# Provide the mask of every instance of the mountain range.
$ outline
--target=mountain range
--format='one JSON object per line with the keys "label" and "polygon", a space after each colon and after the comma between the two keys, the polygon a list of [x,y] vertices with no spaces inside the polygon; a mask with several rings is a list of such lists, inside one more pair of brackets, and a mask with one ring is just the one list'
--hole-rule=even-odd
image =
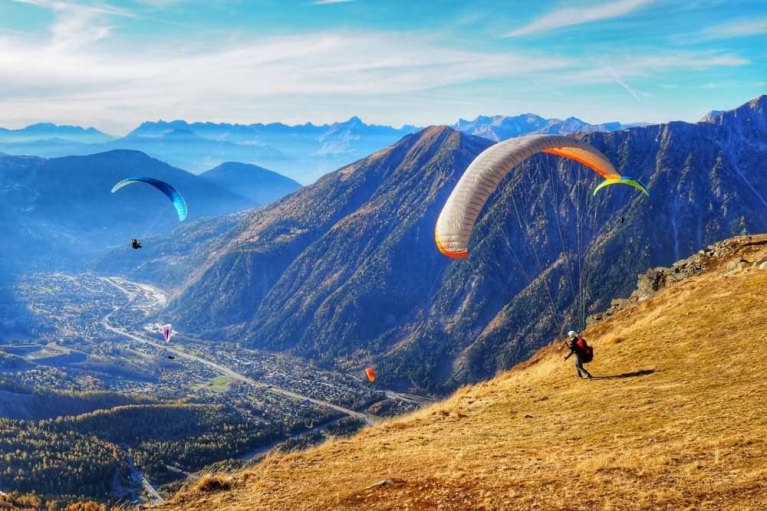
{"label": "mountain range", "polygon": [[637,274],[655,266],[668,264],[733,234],[766,231],[767,162],[763,157],[767,135],[767,97],[763,96],[699,124],[676,122],[612,132],[577,135],[606,154],[622,174],[637,178],[650,187],[649,199],[626,187],[611,187],[591,197],[598,177],[576,163],[550,155],[539,155],[525,161],[501,183],[477,220],[468,260],[452,261],[442,256],[434,245],[433,232],[437,214],[466,166],[493,141],[440,126],[406,136],[395,144],[328,175],[269,206],[251,212],[206,252],[205,248],[178,246],[177,261],[194,251],[185,281],[163,315],[183,330],[235,339],[259,348],[290,351],[334,367],[358,367],[375,363],[381,380],[388,385],[442,391],[489,376],[516,363],[569,329],[581,329],[587,315],[607,309],[613,297],[629,296]]}
{"label": "mountain range", "polygon": [[[346,121],[321,125],[309,123],[293,126],[278,123],[249,125],[202,122],[189,123],[184,120],[147,122],[143,123],[124,137],[115,138],[91,128],[39,124],[16,130],[0,129],[0,153],[49,157],[92,154],[117,149],[138,150],[172,165],[198,174],[225,162],[235,161],[259,165],[275,170],[304,184],[310,183],[326,173],[362,158],[395,142],[404,136],[419,131],[423,128],[406,125],[400,128],[381,125],[368,125],[356,116]],[[497,141],[529,133],[573,134],[577,132],[614,131],[631,127],[617,122],[593,125],[572,117],[564,120],[543,118],[533,113],[517,116],[480,116],[472,121],[460,120],[452,127],[456,130]]]}
{"label": "mountain range", "polygon": [[44,141],[48,141],[66,143],[72,142],[81,143],[99,143],[108,141],[114,138],[92,127],[87,128],[83,128],[79,126],[61,125],[57,125],[52,123],[38,123],[19,129],[8,129],[0,127],[0,143],[10,143]]}
{"label": "mountain range", "polygon": [[[134,185],[110,194],[111,187],[123,178],[139,175],[146,175],[172,183],[186,199],[190,211],[184,227],[206,217],[216,217],[249,209],[271,202],[300,187],[298,183],[266,169],[242,164],[224,164],[198,176],[173,167],[137,151],[117,150],[88,156],[72,156],[48,159],[37,157],[0,156],[0,233],[5,241],[2,271],[7,274],[12,271],[74,270],[111,248],[122,246],[128,248],[130,239],[168,234],[180,224],[169,200],[149,185]],[[144,245],[144,253],[155,250],[150,246]]]}
{"label": "mountain range", "polygon": [[577,133],[610,132],[617,131],[633,127],[646,125],[646,123],[623,124],[615,122],[593,125],[574,117],[570,117],[564,120],[554,118],[546,119],[535,114],[528,113],[516,116],[479,116],[472,121],[461,119],[455,124],[451,126],[455,130],[489,139],[497,142],[522,135],[539,133],[544,134],[571,135]]}

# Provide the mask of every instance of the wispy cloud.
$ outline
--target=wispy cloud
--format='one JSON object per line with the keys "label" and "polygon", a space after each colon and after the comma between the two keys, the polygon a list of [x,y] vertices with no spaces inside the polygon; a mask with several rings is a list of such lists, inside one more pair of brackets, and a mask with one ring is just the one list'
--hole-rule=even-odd
{"label": "wispy cloud", "polygon": [[144,5],[149,7],[161,9],[169,7],[174,6],[187,0],[134,0],[139,4]]}
{"label": "wispy cloud", "polygon": [[345,3],[349,3],[355,1],[353,0],[316,0],[311,3],[311,5],[325,5],[330,4]]}
{"label": "wispy cloud", "polygon": [[[351,115],[376,115],[375,122],[407,122],[416,124],[511,109],[551,115],[589,115],[589,104],[576,107],[567,90],[581,92],[591,86],[616,102],[596,102],[593,111],[606,110],[607,121],[616,118],[621,107],[636,120],[650,120],[645,113],[656,107],[658,120],[674,114],[656,105],[663,92],[662,85],[684,80],[685,87],[707,81],[724,80],[760,57],[740,51],[702,50],[654,46],[608,48],[603,51],[562,50],[562,55],[539,50],[472,45],[472,49],[462,49],[449,29],[430,32],[358,30],[340,32],[305,33],[268,37],[226,27],[218,37],[203,37],[196,30],[190,38],[149,42],[139,36],[132,40],[128,20],[153,20],[149,5],[170,5],[172,0],[134,0],[132,4],[106,0],[14,0],[50,10],[54,21],[40,33],[5,31],[0,34],[0,109],[5,123],[43,120],[94,125],[114,132],[134,127],[138,122],[159,117],[236,122],[274,121],[293,122],[327,122]],[[613,3],[622,9],[596,13],[597,6],[582,8],[586,15],[541,23],[542,18],[527,27],[527,33],[619,15],[627,9],[649,4],[651,0],[620,1]],[[551,97],[556,87],[565,93],[555,113]],[[452,20],[465,13],[467,24],[477,22],[470,12],[458,11]],[[142,23],[141,30],[160,26]],[[652,101],[646,99],[648,90],[654,93]],[[638,101],[626,101],[625,93]]]}
{"label": "wispy cloud", "polygon": [[11,0],[12,2],[36,6],[51,9],[56,12],[78,11],[89,12],[95,14],[101,14],[121,16],[133,16],[130,10],[103,3],[90,5],[61,0]]}
{"label": "wispy cloud", "polygon": [[543,16],[522,27],[511,31],[506,35],[514,37],[548,31],[559,28],[587,23],[624,16],[638,9],[654,2],[656,0],[616,0],[585,7],[565,7]]}
{"label": "wispy cloud", "polygon": [[214,48],[132,48],[130,52],[116,52],[94,46],[81,50],[63,49],[55,43],[41,44],[19,39],[0,39],[0,104],[4,112],[18,99],[92,98],[91,109],[134,105],[136,115],[151,117],[168,110],[204,111],[213,117],[244,110],[242,104],[260,105],[265,97],[283,98],[283,105],[290,104],[286,97],[309,97],[319,99],[335,95],[362,96],[409,94],[449,85],[524,76],[573,66],[568,59],[529,54],[519,55],[465,51],[444,47],[430,38],[398,33],[323,33],[226,43]]}
{"label": "wispy cloud", "polygon": [[113,27],[106,23],[110,16],[133,17],[132,13],[128,10],[105,4],[84,5],[60,0],[13,0],[14,2],[32,5],[51,10],[54,14],[55,20],[50,29],[52,40],[51,49],[61,51],[81,48],[100,40],[107,36]]}
{"label": "wispy cloud", "polygon": [[716,26],[708,28],[700,32],[699,37],[704,40],[725,39],[734,38],[762,34],[767,33],[767,17],[760,19],[745,19]]}
{"label": "wispy cloud", "polygon": [[592,66],[587,61],[581,63],[580,69],[557,72],[556,79],[562,82],[589,84],[616,82],[615,72],[623,79],[628,78],[655,77],[668,73],[675,74],[692,71],[703,71],[717,68],[738,67],[750,64],[749,60],[732,54],[713,51],[695,52],[677,52],[666,55],[626,56],[605,65],[604,59]]}
{"label": "wispy cloud", "polygon": [[639,94],[626,84],[621,77],[615,70],[608,66],[608,71],[613,77],[616,83],[626,90],[630,94],[641,103],[642,100]]}

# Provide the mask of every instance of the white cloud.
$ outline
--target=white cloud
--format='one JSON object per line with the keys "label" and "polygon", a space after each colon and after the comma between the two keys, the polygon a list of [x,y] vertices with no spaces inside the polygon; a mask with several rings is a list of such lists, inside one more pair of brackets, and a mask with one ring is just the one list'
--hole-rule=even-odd
{"label": "white cloud", "polygon": [[[142,112],[149,119],[167,107],[182,104],[192,109],[205,105],[226,105],[232,111],[237,111],[235,100],[243,104],[262,104],[265,98],[274,97],[348,95],[404,94],[483,79],[497,79],[528,76],[533,73],[572,66],[570,60],[532,55],[517,55],[473,52],[444,48],[428,38],[389,33],[365,34],[339,34],[327,33],[265,39],[205,50],[132,48],[128,53],[106,52],[95,47],[74,51],[72,47],[64,48],[53,39],[49,44],[31,44],[18,40],[0,39],[0,106],[4,109],[16,99],[62,100],[62,108],[66,106],[66,98],[92,98],[95,105],[147,107],[150,103],[158,110]],[[82,101],[71,108],[86,108]]]}
{"label": "white cloud", "polygon": [[516,101],[525,112],[550,108],[550,99],[535,104],[541,89],[553,84],[617,84],[639,101],[647,94],[634,87],[647,88],[643,78],[671,80],[683,72],[746,65],[748,60],[723,52],[671,51],[650,56],[632,55],[568,58],[527,51],[503,52],[461,50],[446,46],[437,36],[379,32],[316,33],[258,39],[247,37],[198,39],[161,47],[137,41],[121,50],[114,44],[102,44],[117,17],[137,15],[105,4],[76,5],[58,0],[24,0],[53,10],[55,17],[48,40],[11,33],[0,34],[0,111],[4,125],[46,121],[92,125],[118,135],[145,120],[160,118],[238,122],[277,121],[290,122],[331,122],[352,115],[374,115],[373,122],[426,124],[435,120],[492,111],[502,104],[504,112],[513,107],[505,102]]}
{"label": "white cloud", "polygon": [[169,7],[174,6],[185,1],[186,0],[133,0],[137,3],[143,5],[153,8],[161,9]]}
{"label": "white cloud", "polygon": [[557,79],[563,82],[578,83],[604,83],[615,82],[615,73],[619,74],[621,78],[656,77],[664,73],[671,73],[676,74],[691,71],[699,71],[724,67],[738,67],[750,64],[749,60],[736,55],[714,51],[704,52],[677,52],[667,55],[637,56],[629,56],[618,58],[608,64],[603,62],[590,66],[586,62],[580,70],[557,73]]}
{"label": "white cloud", "polygon": [[760,19],[745,19],[716,26],[705,29],[699,34],[701,39],[709,40],[718,39],[727,39],[755,35],[767,33],[767,17]]}
{"label": "white cloud", "polygon": [[133,17],[130,11],[104,4],[85,5],[59,0],[13,0],[14,2],[32,5],[52,10],[56,19],[50,28],[52,38],[51,45],[51,50],[72,50],[87,46],[106,37],[113,27],[105,23],[110,16]]}
{"label": "white cloud", "polygon": [[325,5],[330,4],[345,3],[349,3],[355,0],[316,0],[312,2],[312,5]]}
{"label": "white cloud", "polygon": [[524,26],[514,30],[506,35],[514,37],[547,31],[559,28],[624,16],[635,10],[650,4],[656,0],[615,0],[584,7],[564,7],[541,17]]}

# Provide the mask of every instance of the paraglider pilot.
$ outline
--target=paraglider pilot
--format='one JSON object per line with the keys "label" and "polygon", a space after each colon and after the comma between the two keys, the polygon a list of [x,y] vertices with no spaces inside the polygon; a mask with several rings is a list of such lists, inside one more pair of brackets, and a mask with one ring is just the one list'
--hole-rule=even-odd
{"label": "paraglider pilot", "polygon": [[142,246],[140,242],[136,239],[135,238],[131,240],[131,245],[133,249],[138,249],[142,248]]}
{"label": "paraglider pilot", "polygon": [[590,351],[586,342],[581,336],[574,331],[568,331],[568,337],[569,337],[567,345],[571,352],[563,358],[566,360],[574,354],[576,356],[575,365],[579,378],[586,378],[590,380],[592,379],[592,375],[583,367],[583,363],[591,360],[587,353],[587,349]]}

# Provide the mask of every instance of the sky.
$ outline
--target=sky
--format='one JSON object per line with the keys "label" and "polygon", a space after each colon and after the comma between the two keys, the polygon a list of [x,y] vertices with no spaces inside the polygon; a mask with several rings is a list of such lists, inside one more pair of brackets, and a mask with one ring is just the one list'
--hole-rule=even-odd
{"label": "sky", "polygon": [[767,92],[767,1],[755,0],[306,0],[0,0],[0,127],[18,128],[37,122],[91,126],[113,135],[123,135],[143,122],[157,119],[242,123],[271,122],[324,124],[359,116],[368,124],[413,125],[449,124],[482,115],[534,113],[549,118],[577,117],[590,123],[696,121],[709,111],[731,109]]}

